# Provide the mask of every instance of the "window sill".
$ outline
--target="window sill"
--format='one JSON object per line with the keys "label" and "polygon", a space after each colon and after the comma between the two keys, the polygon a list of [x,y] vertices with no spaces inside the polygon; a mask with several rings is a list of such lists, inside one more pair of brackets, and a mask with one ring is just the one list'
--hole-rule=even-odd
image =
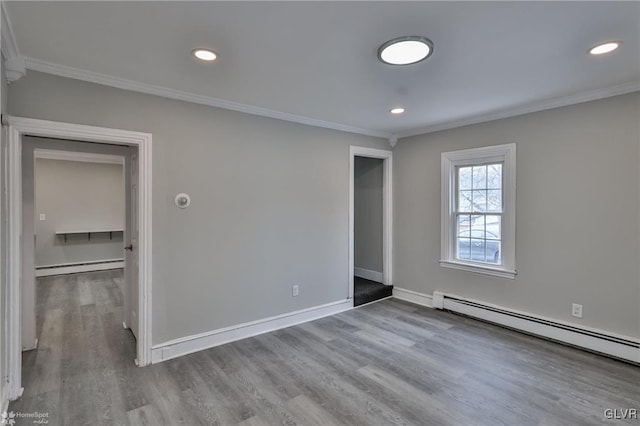
{"label": "window sill", "polygon": [[465,263],[456,261],[444,260],[440,260],[440,265],[443,267],[462,270],[492,276],[503,278],[514,279],[517,274],[515,270],[511,270],[469,263]]}

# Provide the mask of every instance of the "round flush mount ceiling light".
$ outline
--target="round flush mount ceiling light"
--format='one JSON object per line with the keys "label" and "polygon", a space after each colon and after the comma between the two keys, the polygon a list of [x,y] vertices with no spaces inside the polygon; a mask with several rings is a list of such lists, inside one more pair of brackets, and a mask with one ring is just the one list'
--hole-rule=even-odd
{"label": "round flush mount ceiling light", "polygon": [[426,59],[433,53],[433,44],[431,40],[421,36],[405,36],[390,40],[380,46],[378,50],[378,59],[384,63],[392,65],[408,65],[416,63]]}
{"label": "round flush mount ceiling light", "polygon": [[209,49],[199,48],[192,50],[192,55],[196,58],[202,61],[208,62],[212,62],[213,61],[217,58],[217,54],[213,51]]}
{"label": "round flush mount ceiling light", "polygon": [[389,112],[394,115],[398,115],[404,113],[405,111],[405,109],[401,107],[395,107],[397,108],[392,108]]}
{"label": "round flush mount ceiling light", "polygon": [[590,48],[588,52],[592,55],[600,55],[608,53],[613,51],[619,48],[622,43],[621,41],[610,41],[608,42],[602,43]]}

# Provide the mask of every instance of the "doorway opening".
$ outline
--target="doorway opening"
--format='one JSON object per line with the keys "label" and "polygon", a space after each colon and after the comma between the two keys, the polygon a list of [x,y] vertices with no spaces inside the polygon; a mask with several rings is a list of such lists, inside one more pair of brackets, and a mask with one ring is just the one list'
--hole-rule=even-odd
{"label": "doorway opening", "polygon": [[392,151],[351,146],[350,151],[350,199],[349,286],[349,297],[353,299],[354,307],[382,299],[392,295],[392,217]]}
{"label": "doorway opening", "polygon": [[[9,399],[14,400],[22,396],[22,349],[32,349],[37,345],[36,300],[43,302],[37,309],[54,317],[64,312],[59,309],[46,312],[45,302],[56,303],[45,293],[36,299],[36,270],[42,281],[49,279],[57,272],[78,272],[76,276],[58,275],[58,284],[47,287],[44,282],[40,283],[45,290],[69,293],[75,286],[77,298],[112,298],[118,305],[118,291],[122,294],[120,299],[121,307],[113,312],[102,312],[106,317],[117,315],[116,325],[122,323],[137,337],[137,342],[129,333],[129,362],[134,360],[139,365],[148,365],[151,358],[151,134],[22,118],[3,116],[3,123],[8,131],[6,188],[7,218],[7,290],[4,309],[7,328],[4,344],[6,351]],[[68,161],[72,157],[103,163],[119,161],[122,173],[121,180],[124,186],[121,223],[105,221],[102,226],[79,222],[71,226],[67,223],[55,223],[54,230],[43,227],[42,235],[38,235],[40,222],[47,222],[47,212],[36,210],[34,176],[36,157]],[[53,211],[61,210],[66,196],[63,188],[55,195],[49,187],[48,199],[56,206]],[[79,313],[104,308],[90,303],[75,311],[80,319],[85,318]],[[95,253],[97,249],[112,253],[97,260],[87,258],[90,252]],[[89,324],[95,325],[95,316],[86,318]],[[95,243],[101,241],[106,244],[87,245],[91,240]],[[53,263],[46,264],[43,259],[54,259]],[[105,269],[100,272],[85,272],[94,269]],[[82,291],[78,285],[79,280],[83,282]],[[125,270],[112,269],[123,265]],[[65,257],[73,260],[64,263]],[[36,269],[36,259],[41,267]],[[75,208],[81,211],[81,203]]]}

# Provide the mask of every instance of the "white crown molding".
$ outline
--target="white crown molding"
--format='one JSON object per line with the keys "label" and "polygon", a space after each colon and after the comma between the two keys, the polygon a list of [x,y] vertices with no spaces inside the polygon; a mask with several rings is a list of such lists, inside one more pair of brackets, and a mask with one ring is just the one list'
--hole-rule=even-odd
{"label": "white crown molding", "polygon": [[476,115],[453,121],[428,126],[417,129],[409,130],[400,133],[397,137],[404,138],[475,124],[532,113],[555,108],[567,106],[624,94],[640,91],[640,81],[632,81],[611,87],[582,92],[570,95],[545,100],[518,107],[512,108],[504,109],[486,114]]}
{"label": "white crown molding", "polygon": [[5,77],[8,83],[10,83],[19,79],[26,75],[26,65],[25,60],[20,54],[15,38],[4,2],[0,2],[1,28],[0,34],[2,55],[5,59]]}
{"label": "white crown molding", "polygon": [[[415,129],[411,129],[395,134],[326,121],[207,96],[111,76],[109,75],[67,66],[24,56],[24,70],[19,76],[22,57],[17,56],[14,79],[22,77],[26,69],[126,90],[224,109],[317,127],[387,139],[393,148],[399,139],[424,134],[521,115],[595,100],[640,91],[640,81],[633,81],[606,88],[592,90],[541,101],[513,108],[507,108],[485,114],[475,115],[452,121],[435,124]],[[14,81],[9,79],[9,67],[7,62],[7,80]],[[4,29],[3,31],[3,54],[4,50]]]}
{"label": "white crown molding", "polygon": [[5,5],[4,1],[0,2],[1,24],[1,48],[3,57],[7,60],[14,57],[20,56],[20,55],[7,11]]}
{"label": "white crown molding", "polygon": [[18,80],[26,75],[26,66],[24,57],[20,56],[15,56],[5,60],[5,77],[8,83]]}
{"label": "white crown molding", "polygon": [[124,157],[115,155],[100,154],[80,152],[75,152],[55,150],[35,149],[35,158],[42,159],[57,160],[96,163],[115,164],[124,165]]}
{"label": "white crown molding", "polygon": [[27,57],[26,62],[26,68],[32,70],[116,88],[188,102],[261,116],[312,126],[375,137],[386,138],[390,137],[389,133],[345,125],[263,108],[212,97],[190,93],[161,86],[143,83],[62,65]]}

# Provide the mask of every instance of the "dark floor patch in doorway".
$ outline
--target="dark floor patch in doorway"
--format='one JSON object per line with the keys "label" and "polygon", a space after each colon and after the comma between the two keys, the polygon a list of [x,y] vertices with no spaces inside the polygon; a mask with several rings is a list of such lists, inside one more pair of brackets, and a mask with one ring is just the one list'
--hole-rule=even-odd
{"label": "dark floor patch in doorway", "polygon": [[388,297],[392,295],[393,286],[389,285],[389,286],[373,281],[358,277],[354,277],[354,306],[358,306]]}

